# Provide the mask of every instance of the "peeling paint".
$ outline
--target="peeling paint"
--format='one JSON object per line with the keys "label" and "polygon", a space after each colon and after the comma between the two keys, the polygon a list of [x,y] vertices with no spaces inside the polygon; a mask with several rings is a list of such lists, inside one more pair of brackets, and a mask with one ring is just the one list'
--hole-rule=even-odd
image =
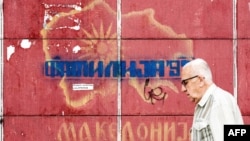
{"label": "peeling paint", "polygon": [[78,45],[73,48],[73,53],[77,53],[81,50],[80,45],[79,47]]}
{"label": "peeling paint", "polygon": [[21,47],[25,49],[27,49],[31,47],[31,42],[27,39],[23,39],[21,42]]}
{"label": "peeling paint", "polygon": [[15,50],[15,47],[11,45],[12,46],[7,47],[7,60],[9,61],[12,54],[14,54]]}
{"label": "peeling paint", "polygon": [[49,8],[55,7],[70,8],[74,9],[78,11],[81,11],[82,10],[81,5],[81,3],[77,4],[44,4],[44,7],[48,9]]}

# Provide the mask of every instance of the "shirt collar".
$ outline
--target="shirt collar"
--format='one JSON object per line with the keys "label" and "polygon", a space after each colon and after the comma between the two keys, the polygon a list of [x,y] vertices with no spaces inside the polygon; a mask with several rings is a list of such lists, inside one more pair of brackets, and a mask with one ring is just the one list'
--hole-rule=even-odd
{"label": "shirt collar", "polygon": [[217,86],[214,84],[213,84],[210,86],[209,87],[206,91],[202,98],[199,102],[198,105],[202,107],[203,107],[208,100],[210,96],[214,90]]}

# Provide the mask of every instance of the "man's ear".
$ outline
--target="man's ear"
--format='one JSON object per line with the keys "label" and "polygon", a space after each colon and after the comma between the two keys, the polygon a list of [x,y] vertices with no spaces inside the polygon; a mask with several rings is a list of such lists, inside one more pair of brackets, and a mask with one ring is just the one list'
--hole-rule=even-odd
{"label": "man's ear", "polygon": [[200,84],[199,86],[202,87],[206,84],[205,81],[205,77],[201,76],[199,76]]}

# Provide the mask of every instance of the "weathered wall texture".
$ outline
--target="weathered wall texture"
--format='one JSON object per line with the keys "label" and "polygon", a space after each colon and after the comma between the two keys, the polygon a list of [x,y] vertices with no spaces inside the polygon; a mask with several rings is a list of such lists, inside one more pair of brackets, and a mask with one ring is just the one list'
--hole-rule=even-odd
{"label": "weathered wall texture", "polygon": [[3,0],[4,25],[3,52],[4,73],[3,78],[3,116],[4,120],[3,129],[4,141],[115,141],[137,141],[141,140],[150,141],[188,141],[194,106],[180,90],[180,69],[189,59],[201,57],[208,61],[213,71],[214,79],[217,85],[234,94],[237,99],[244,117],[245,123],[250,124],[250,96],[248,91],[250,87],[250,40],[250,30],[248,30],[250,22],[250,0],[138,0],[134,1],[128,0]]}

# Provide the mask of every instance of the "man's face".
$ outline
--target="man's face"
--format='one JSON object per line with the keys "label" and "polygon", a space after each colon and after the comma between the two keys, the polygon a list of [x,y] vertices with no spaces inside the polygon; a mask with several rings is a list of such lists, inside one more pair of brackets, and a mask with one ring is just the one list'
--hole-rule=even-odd
{"label": "man's face", "polygon": [[187,96],[190,100],[190,101],[195,103],[196,104],[200,101],[202,94],[201,94],[199,85],[200,81],[199,82],[200,78],[197,74],[195,74],[191,73],[191,71],[190,67],[187,67],[183,68],[181,76],[181,80],[182,86],[181,90],[187,94]]}

